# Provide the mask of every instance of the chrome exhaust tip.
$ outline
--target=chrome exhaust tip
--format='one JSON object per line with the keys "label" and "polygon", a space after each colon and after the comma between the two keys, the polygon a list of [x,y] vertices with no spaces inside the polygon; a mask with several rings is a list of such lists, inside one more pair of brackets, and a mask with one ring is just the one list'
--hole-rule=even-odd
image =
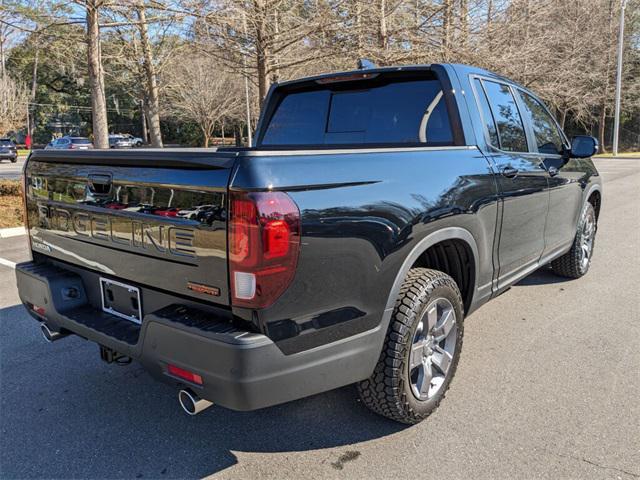
{"label": "chrome exhaust tip", "polygon": [[194,416],[200,413],[209,407],[213,405],[213,403],[207,400],[201,398],[190,389],[184,389],[179,391],[179,402],[183,410],[190,416]]}
{"label": "chrome exhaust tip", "polygon": [[69,335],[68,333],[62,333],[58,331],[52,331],[45,323],[41,323],[41,332],[45,340],[49,343],[59,340]]}

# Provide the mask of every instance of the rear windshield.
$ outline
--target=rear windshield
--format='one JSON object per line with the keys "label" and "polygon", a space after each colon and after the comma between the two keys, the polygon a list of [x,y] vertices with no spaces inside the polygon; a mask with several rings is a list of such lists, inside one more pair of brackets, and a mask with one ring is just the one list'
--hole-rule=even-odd
{"label": "rear windshield", "polygon": [[90,144],[90,140],[86,138],[71,138],[72,143],[75,144]]}
{"label": "rear windshield", "polygon": [[434,79],[409,79],[390,82],[360,82],[351,89],[348,81],[333,85],[322,85],[309,90],[285,94],[270,119],[261,143],[268,146],[382,144],[408,144],[449,145],[453,144],[453,135],[440,81]]}
{"label": "rear windshield", "polygon": [[0,146],[13,146],[13,142],[11,140],[5,139],[0,139]]}

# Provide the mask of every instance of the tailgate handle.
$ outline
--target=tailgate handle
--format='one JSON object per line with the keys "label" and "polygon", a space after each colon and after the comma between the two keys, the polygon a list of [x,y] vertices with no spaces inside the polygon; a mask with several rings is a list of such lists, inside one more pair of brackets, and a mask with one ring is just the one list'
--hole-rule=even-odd
{"label": "tailgate handle", "polygon": [[105,195],[109,193],[111,189],[112,180],[111,175],[107,174],[88,174],[88,186],[90,191],[95,194],[101,195]]}

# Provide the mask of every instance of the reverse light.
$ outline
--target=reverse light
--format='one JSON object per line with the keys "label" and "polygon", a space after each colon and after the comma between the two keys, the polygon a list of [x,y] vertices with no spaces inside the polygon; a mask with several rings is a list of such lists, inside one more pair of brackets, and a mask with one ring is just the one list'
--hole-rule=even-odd
{"label": "reverse light", "polygon": [[254,273],[242,272],[234,272],[234,287],[235,285],[234,293],[236,298],[242,300],[251,300],[255,297],[256,289],[256,276]]}
{"label": "reverse light", "polygon": [[284,192],[232,192],[230,197],[229,244],[229,262],[233,305],[251,308],[264,308],[272,304],[286,289],[294,277],[300,246],[300,212],[294,201]]}
{"label": "reverse light", "polygon": [[203,380],[201,376],[189,371],[178,367],[174,365],[168,364],[167,369],[168,369],[168,373],[174,376],[199,385],[203,385]]}

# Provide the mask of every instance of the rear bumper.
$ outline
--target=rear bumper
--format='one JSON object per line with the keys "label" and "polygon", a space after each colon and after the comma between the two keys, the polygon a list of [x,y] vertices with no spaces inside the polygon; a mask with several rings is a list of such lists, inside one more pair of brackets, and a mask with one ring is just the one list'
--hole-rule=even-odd
{"label": "rear bumper", "polygon": [[[141,325],[111,315],[96,307],[96,291],[88,285],[98,284],[99,274],[56,263],[25,262],[15,267],[20,298],[31,315],[55,330],[68,331],[138,360],[155,377],[178,387],[189,386],[201,397],[223,406],[238,410],[252,410],[308,396],[362,380],[371,374],[378,358],[385,332],[380,327],[343,340],[292,355],[284,355],[275,343],[264,335],[239,329],[232,324],[229,317],[170,295],[142,289],[143,306],[147,295],[158,308],[144,315]],[[170,376],[167,372],[168,363],[201,375],[204,385],[193,385]],[[33,305],[45,308],[41,317],[33,310]],[[74,298],[69,297],[69,288],[80,292]]]}
{"label": "rear bumper", "polygon": [[0,160],[3,159],[16,159],[17,157],[17,153],[16,153],[10,152],[12,153],[0,153]]}

